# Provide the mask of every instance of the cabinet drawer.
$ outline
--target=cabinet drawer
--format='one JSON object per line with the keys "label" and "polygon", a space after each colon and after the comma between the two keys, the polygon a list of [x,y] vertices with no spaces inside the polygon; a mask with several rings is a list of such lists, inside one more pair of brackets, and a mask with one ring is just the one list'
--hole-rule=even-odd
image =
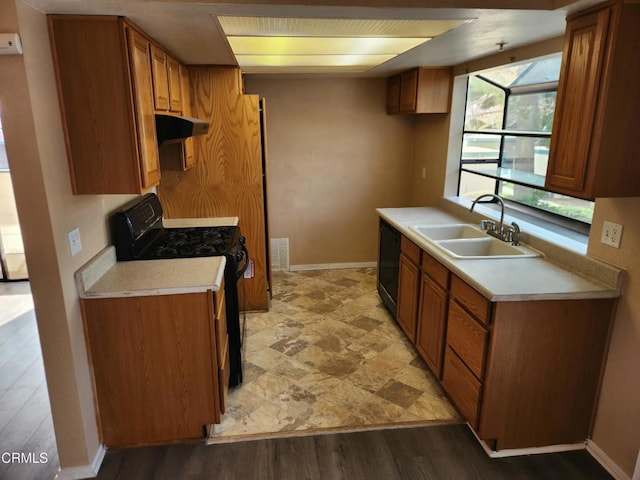
{"label": "cabinet drawer", "polygon": [[456,276],[452,274],[450,292],[452,297],[456,298],[461,305],[463,306],[477,318],[477,320],[486,325],[489,323],[491,302],[490,302],[478,292],[466,283]]}
{"label": "cabinet drawer", "polygon": [[220,363],[218,375],[219,383],[220,407],[220,413],[224,414],[226,410],[226,401],[228,392],[230,375],[229,345],[228,338],[226,336],[223,349],[223,362]]}
{"label": "cabinet drawer", "polygon": [[450,300],[448,317],[447,332],[447,345],[454,350],[469,368],[479,379],[483,379],[484,360],[487,341],[487,331],[454,300]]}
{"label": "cabinet drawer", "polygon": [[222,365],[224,357],[224,352],[225,342],[227,338],[227,321],[225,308],[224,301],[224,296],[220,304],[220,309],[218,314],[215,320],[216,338],[216,342],[218,359],[218,365]]}
{"label": "cabinet drawer", "polygon": [[446,290],[448,289],[449,277],[449,272],[447,268],[442,265],[430,255],[424,252],[423,251],[422,258],[422,264],[421,262],[422,271],[430,277],[441,287]]}
{"label": "cabinet drawer", "polygon": [[401,252],[405,254],[405,256],[415,264],[418,265],[420,264],[420,260],[421,250],[418,246],[406,237],[402,235],[401,242]]}
{"label": "cabinet drawer", "polygon": [[481,384],[467,368],[454,351],[447,347],[445,354],[444,366],[442,382],[443,386],[464,417],[465,417],[474,429],[477,429],[481,388]]}

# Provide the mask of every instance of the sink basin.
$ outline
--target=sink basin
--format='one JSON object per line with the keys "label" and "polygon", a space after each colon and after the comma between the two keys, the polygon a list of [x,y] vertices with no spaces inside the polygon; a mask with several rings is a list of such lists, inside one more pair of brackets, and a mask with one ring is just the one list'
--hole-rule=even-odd
{"label": "sink basin", "polygon": [[460,259],[487,259],[510,258],[526,258],[540,256],[537,252],[531,250],[520,246],[515,246],[497,239],[485,236],[485,238],[446,240],[435,242],[442,249],[451,256]]}
{"label": "sink basin", "polygon": [[409,226],[410,229],[432,241],[436,241],[454,239],[479,238],[487,238],[487,234],[475,227],[465,224],[449,224],[451,225],[419,226]]}
{"label": "sink basin", "polygon": [[488,259],[511,258],[523,258],[536,257],[540,254],[525,247],[512,245],[493,237],[476,227],[468,224],[449,224],[439,225],[409,226],[409,229],[415,232],[429,242],[443,250],[449,256],[459,259]]}

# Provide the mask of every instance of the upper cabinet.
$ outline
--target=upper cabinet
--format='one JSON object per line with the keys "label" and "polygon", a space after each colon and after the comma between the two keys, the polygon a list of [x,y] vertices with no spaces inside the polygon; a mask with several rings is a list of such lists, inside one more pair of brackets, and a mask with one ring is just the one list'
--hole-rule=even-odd
{"label": "upper cabinet", "polygon": [[[126,194],[141,193],[160,183],[160,166],[155,121],[155,111],[180,114],[184,103],[186,69],[143,33],[121,17],[106,16],[50,15],[48,20],[73,194]],[[189,162],[193,163],[193,149],[191,148]]]}
{"label": "upper cabinet", "polygon": [[167,69],[169,93],[169,110],[173,112],[183,112],[182,97],[183,97],[182,90],[182,76],[181,74],[183,69],[179,61],[167,55]]}
{"label": "upper cabinet", "polygon": [[128,43],[130,62],[130,70],[134,91],[133,95],[135,116],[138,122],[136,131],[139,149],[139,161],[141,169],[142,187],[146,189],[158,184],[160,180],[160,171],[154,111],[150,93],[152,89],[152,80],[149,65],[151,44],[145,37],[131,28],[127,27]]}
{"label": "upper cabinet", "polygon": [[181,66],[179,61],[169,55],[161,48],[154,44],[152,47],[152,63],[153,85],[155,109],[158,111],[182,112],[182,107]]}
{"label": "upper cabinet", "polygon": [[640,90],[636,87],[640,78],[640,62],[637,55],[640,50],[640,36],[637,31],[640,24],[640,3],[617,0],[568,18],[548,168],[545,187],[550,190],[584,198],[634,196],[640,195],[640,161],[640,138],[637,133],[637,121],[640,108]]}
{"label": "upper cabinet", "polygon": [[452,85],[452,69],[448,67],[429,68],[423,67],[418,67],[408,71],[388,78],[387,89],[387,113],[448,113],[450,109]]}
{"label": "upper cabinet", "polygon": [[151,45],[152,59],[153,88],[155,109],[159,111],[169,111],[169,86],[167,68],[167,55],[162,49],[155,45]]}

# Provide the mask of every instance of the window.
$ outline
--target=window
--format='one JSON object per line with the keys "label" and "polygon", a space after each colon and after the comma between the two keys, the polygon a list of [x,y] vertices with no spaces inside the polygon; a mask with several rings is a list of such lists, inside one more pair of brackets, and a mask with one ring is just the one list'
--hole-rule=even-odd
{"label": "window", "polygon": [[583,231],[591,224],[594,206],[593,202],[550,192],[544,189],[561,59],[562,55],[558,54],[526,63],[506,66],[469,77],[468,82],[458,196],[472,200],[484,193],[497,193],[514,207],[536,216],[541,216],[555,223],[563,223]]}
{"label": "window", "polygon": [[0,172],[4,171],[8,171],[9,167],[8,166],[8,161],[6,153],[2,125],[1,121],[0,120]]}

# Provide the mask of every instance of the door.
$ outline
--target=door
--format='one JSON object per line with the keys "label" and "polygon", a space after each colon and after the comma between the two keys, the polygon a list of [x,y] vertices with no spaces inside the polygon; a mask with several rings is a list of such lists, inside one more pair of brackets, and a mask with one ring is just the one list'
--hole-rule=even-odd
{"label": "door", "polygon": [[16,280],[28,278],[26,260],[13,189],[4,140],[2,125],[0,121],[0,279]]}

